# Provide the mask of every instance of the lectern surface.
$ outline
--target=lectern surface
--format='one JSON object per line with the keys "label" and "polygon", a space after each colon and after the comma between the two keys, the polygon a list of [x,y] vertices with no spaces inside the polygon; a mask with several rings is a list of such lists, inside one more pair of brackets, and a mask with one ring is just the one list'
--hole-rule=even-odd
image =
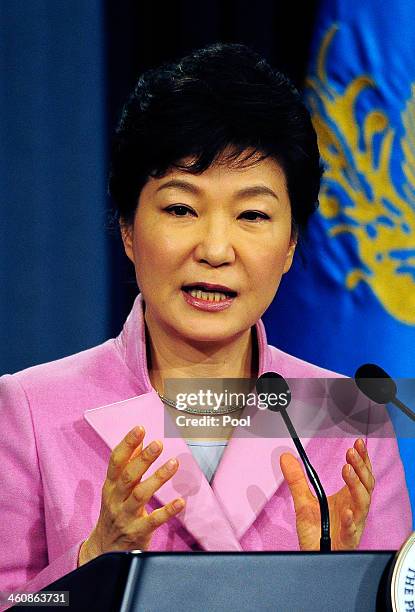
{"label": "lectern surface", "polygon": [[382,612],[386,611],[385,596],[382,590],[395,555],[394,551],[377,552],[315,553],[153,553],[107,553],[48,586],[45,591],[69,591],[69,610],[79,612],[276,612]]}
{"label": "lectern surface", "polygon": [[139,586],[126,609],[136,612],[170,612],[174,610],[184,610],[188,612],[260,612],[378,612],[384,608],[383,596],[379,601],[378,592],[382,576],[385,578],[395,553],[385,552],[369,553],[337,553],[333,554],[293,553],[210,554],[176,555],[173,559],[166,555],[149,555],[137,567]]}

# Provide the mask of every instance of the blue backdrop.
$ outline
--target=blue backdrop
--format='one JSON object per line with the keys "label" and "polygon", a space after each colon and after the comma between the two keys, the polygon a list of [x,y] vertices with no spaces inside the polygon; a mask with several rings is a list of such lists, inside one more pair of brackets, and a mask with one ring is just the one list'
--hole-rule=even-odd
{"label": "blue backdrop", "polygon": [[107,139],[106,134],[102,2],[98,0],[73,0],[69,2],[55,0],[1,0],[0,5],[0,146],[1,172],[0,191],[1,213],[0,273],[1,277],[0,310],[0,373],[15,371],[24,367],[69,354],[102,341],[107,336],[108,310],[108,268],[105,224],[106,160]]}

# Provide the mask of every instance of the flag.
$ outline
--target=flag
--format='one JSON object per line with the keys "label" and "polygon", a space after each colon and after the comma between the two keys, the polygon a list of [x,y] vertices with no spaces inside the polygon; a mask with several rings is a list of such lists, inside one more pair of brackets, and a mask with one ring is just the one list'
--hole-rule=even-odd
{"label": "flag", "polygon": [[[319,6],[304,96],[318,135],[320,151],[326,169],[320,196],[320,208],[312,220],[306,240],[298,246],[294,266],[284,278],[277,296],[264,317],[270,342],[285,351],[332,370],[352,376],[359,365],[368,362],[378,364],[396,378],[415,378],[415,4],[412,0],[360,0],[322,0]],[[402,423],[411,436],[398,439],[415,516],[415,455],[414,446],[415,428],[396,411],[390,410],[397,432]],[[411,407],[415,409],[415,397],[402,397]]]}

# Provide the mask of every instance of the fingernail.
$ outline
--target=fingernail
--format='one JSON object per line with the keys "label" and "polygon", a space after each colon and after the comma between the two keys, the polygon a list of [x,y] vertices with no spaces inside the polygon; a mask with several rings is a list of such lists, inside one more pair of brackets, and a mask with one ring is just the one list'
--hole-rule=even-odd
{"label": "fingernail", "polygon": [[351,478],[356,478],[357,476],[355,471],[354,471],[353,467],[349,465],[349,473]]}
{"label": "fingernail", "polygon": [[160,442],[156,441],[154,441],[150,444],[149,449],[150,453],[154,455],[158,453],[161,447]]}
{"label": "fingernail", "polygon": [[173,508],[178,511],[184,508],[184,500],[180,499],[178,499],[173,502]]}
{"label": "fingernail", "polygon": [[177,464],[177,460],[175,459],[171,459],[167,462],[166,466],[167,470],[171,472],[172,471],[176,468]]}

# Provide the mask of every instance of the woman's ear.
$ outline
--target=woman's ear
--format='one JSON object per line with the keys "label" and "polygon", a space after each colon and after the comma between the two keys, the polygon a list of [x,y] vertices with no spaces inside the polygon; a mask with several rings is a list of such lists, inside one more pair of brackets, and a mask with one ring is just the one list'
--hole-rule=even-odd
{"label": "woman's ear", "polygon": [[120,219],[119,223],[121,235],[124,247],[125,252],[128,258],[134,263],[133,235],[133,225],[127,222],[122,219]]}
{"label": "woman's ear", "polygon": [[286,258],[283,271],[284,274],[290,270],[295,252],[296,246],[297,246],[298,236],[297,232],[293,231],[291,237],[289,245],[287,251]]}

